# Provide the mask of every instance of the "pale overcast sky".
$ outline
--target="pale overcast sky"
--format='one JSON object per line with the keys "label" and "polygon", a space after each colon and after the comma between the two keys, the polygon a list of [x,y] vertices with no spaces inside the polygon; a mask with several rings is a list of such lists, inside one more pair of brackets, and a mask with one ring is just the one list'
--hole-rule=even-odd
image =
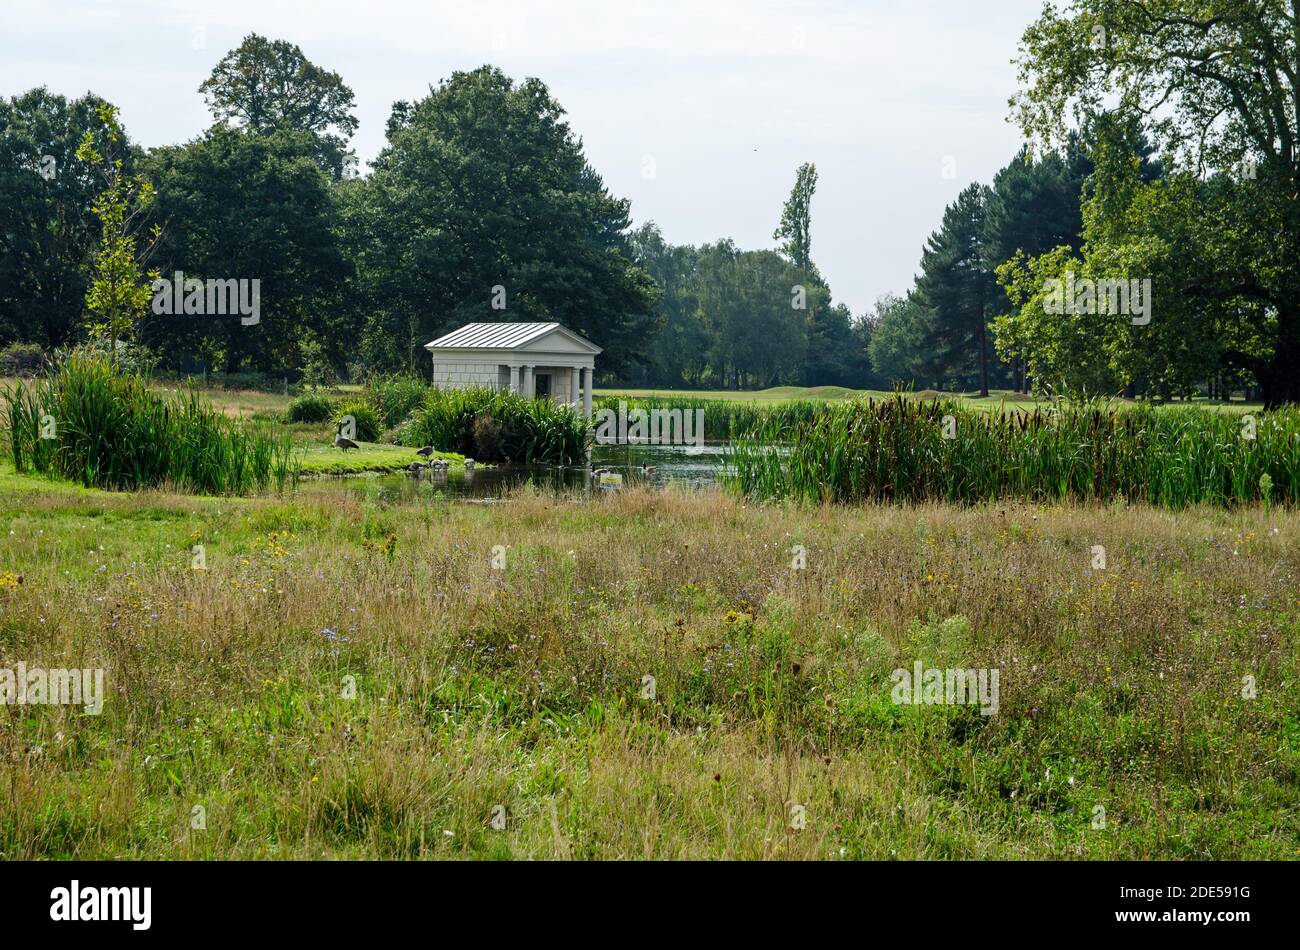
{"label": "pale overcast sky", "polygon": [[815,161],[821,178],[813,207],[813,254],[837,299],[861,314],[882,293],[907,290],[926,236],[938,226],[943,207],[974,179],[987,182],[1017,149],[1021,136],[1006,119],[1016,80],[1012,59],[1021,33],[1042,8],[1040,0],[860,0],[789,2],[746,0],[512,0],[219,0],[4,0],[0,44],[0,93],[9,97],[39,84],[72,98],[90,90],[119,105],[130,136],[147,147],[185,142],[211,122],[197,88],[223,54],[250,32],[297,43],[312,62],[339,73],[355,93],[360,127],[352,143],[363,164],[379,152],[392,102],[419,97],[453,71],[493,62],[514,78],[539,77],[566,110],[591,162],[615,195],[630,199],[635,223],[653,219],[673,243],[698,243],[729,236],[744,248],[767,248],[799,163]]}

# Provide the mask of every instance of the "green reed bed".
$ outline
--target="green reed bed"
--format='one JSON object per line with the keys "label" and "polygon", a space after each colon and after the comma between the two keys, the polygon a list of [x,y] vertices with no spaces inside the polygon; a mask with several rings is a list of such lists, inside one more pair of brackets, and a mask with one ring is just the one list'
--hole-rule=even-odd
{"label": "green reed bed", "polygon": [[366,386],[365,399],[375,410],[384,428],[393,428],[402,423],[427,397],[430,387],[420,378],[408,375],[391,375],[373,379]]}
{"label": "green reed bed", "polygon": [[1244,417],[1191,408],[1114,408],[1098,403],[998,414],[974,411],[951,401],[921,401],[897,397],[881,400],[867,399],[820,407],[810,419],[789,423],[775,417],[762,422],[738,439],[730,456],[733,486],[755,497],[855,503],[945,501],[966,503],[1012,498],[1035,500],[1133,499],[1175,508],[1196,504],[1226,505],[1300,501],[1300,410],[1288,409]]}
{"label": "green reed bed", "polygon": [[400,441],[407,446],[431,445],[438,450],[458,453],[483,461],[500,461],[520,463],[574,464],[585,460],[590,431],[582,417],[570,407],[557,405],[547,400],[527,398],[510,392],[479,388],[462,389],[430,389],[422,404],[413,411],[402,428]]}
{"label": "green reed bed", "polygon": [[709,441],[726,441],[737,437],[762,425],[786,426],[811,421],[825,404],[811,400],[795,400],[765,404],[726,400],[691,397],[625,397],[614,395],[601,397],[593,402],[593,410],[608,409],[617,412],[621,401],[629,410],[662,410],[703,411],[705,439]]}
{"label": "green reed bed", "polygon": [[270,488],[280,490],[296,479],[298,466],[288,437],[249,428],[223,416],[191,390],[167,397],[150,390],[145,379],[93,355],[76,352],[42,378],[8,387],[0,397],[15,470],[47,474],[103,489],[126,490],[165,486],[202,494],[239,494]]}

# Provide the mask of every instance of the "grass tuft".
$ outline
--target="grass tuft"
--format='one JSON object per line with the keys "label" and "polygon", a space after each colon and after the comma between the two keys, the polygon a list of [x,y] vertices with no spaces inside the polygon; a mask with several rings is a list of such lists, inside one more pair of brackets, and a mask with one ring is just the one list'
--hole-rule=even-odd
{"label": "grass tuft", "polygon": [[121,490],[172,486],[181,491],[209,494],[240,494],[267,487],[280,490],[297,478],[297,465],[289,438],[228,419],[190,389],[164,396],[151,390],[144,379],[94,355],[77,351],[41,378],[8,386],[2,393],[12,461],[17,472],[35,472],[75,481],[85,486]]}

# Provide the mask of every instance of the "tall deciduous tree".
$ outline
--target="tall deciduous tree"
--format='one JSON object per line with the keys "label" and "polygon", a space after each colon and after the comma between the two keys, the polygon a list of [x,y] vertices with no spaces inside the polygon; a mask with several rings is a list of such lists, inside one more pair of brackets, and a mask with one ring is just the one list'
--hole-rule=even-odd
{"label": "tall deciduous tree", "polygon": [[531,78],[516,85],[497,68],[484,67],[454,74],[419,102],[396,104],[389,122],[388,143],[375,164],[371,211],[356,220],[369,220],[373,239],[382,250],[368,276],[385,308],[384,323],[401,338],[410,364],[423,370],[427,364],[423,344],[444,331],[471,320],[555,320],[565,323],[605,349],[601,369],[617,373],[642,361],[659,322],[652,310],[657,291],[650,276],[633,262],[628,240],[628,201],[614,198],[585,159],[580,141],[570,130],[561,107],[541,81]]}
{"label": "tall deciduous tree", "polygon": [[868,351],[873,369],[877,377],[888,387],[899,385],[910,389],[918,384],[929,385],[937,381],[930,377],[924,359],[926,343],[924,339],[926,315],[912,295],[902,296],[887,293],[876,301],[869,322],[871,329]]}
{"label": "tall deciduous tree", "polygon": [[866,352],[867,340],[855,334],[854,317],[846,304],[818,306],[816,318],[808,321],[807,353],[804,368],[804,383],[811,386],[826,385],[862,388],[868,385],[869,363]]}
{"label": "tall deciduous tree", "polygon": [[780,222],[772,237],[781,242],[780,249],[795,266],[806,272],[811,270],[811,202],[816,190],[818,176],[814,163],[804,163],[797,169],[795,184],[783,207]]}
{"label": "tall deciduous tree", "polygon": [[796,171],[795,182],[783,208],[779,224],[773,234],[781,252],[794,266],[798,277],[803,315],[805,319],[806,361],[800,381],[806,384],[829,383],[828,373],[843,376],[834,367],[839,365],[841,354],[834,349],[836,342],[843,343],[849,328],[843,314],[830,315],[830,291],[811,258],[811,205],[816,189],[818,176],[815,164],[803,163]]}
{"label": "tall deciduous tree", "polygon": [[167,230],[157,260],[166,277],[179,270],[192,279],[260,280],[260,323],[245,326],[237,315],[154,315],[146,342],[173,361],[198,360],[232,371],[250,367],[266,372],[298,367],[302,340],[315,336],[329,343],[336,360],[356,347],[359,331],[342,321],[352,312],[340,306],[340,295],[351,268],[340,247],[337,203],[327,175],[316,162],[316,145],[310,133],[283,131],[265,133],[216,126],[190,144],[151,152],[146,167],[159,192],[157,215]]}
{"label": "tall deciduous tree", "polygon": [[995,321],[998,350],[1005,356],[1025,358],[1040,390],[1062,393],[1143,394],[1158,398],[1189,395],[1216,373],[1216,363],[1227,339],[1258,352],[1258,342],[1235,332],[1237,325],[1249,322],[1245,299],[1227,307],[1206,305],[1194,296],[1176,292],[1190,261],[1209,260],[1227,222],[1222,213],[1236,186],[1222,176],[1210,182],[1184,174],[1148,181],[1132,133],[1117,121],[1100,122],[1092,151],[1096,161],[1091,194],[1083,205],[1084,241],[1078,252],[1065,245],[1035,257],[1018,253],[998,271],[1016,310]]}
{"label": "tall deciduous tree", "polygon": [[[94,200],[105,185],[97,171],[75,157],[86,132],[101,128],[98,112],[104,101],[92,95],[70,101],[41,87],[0,102],[0,344],[14,340],[34,342],[48,348],[67,344],[81,331],[91,258],[98,240],[100,225],[93,212]],[[133,169],[134,152],[122,132],[120,152],[128,175]]]}
{"label": "tall deciduous tree", "polygon": [[[1243,184],[1218,210],[1231,222],[1201,259],[1182,258],[1185,266],[1166,292],[1170,297],[1241,316],[1271,337],[1266,357],[1225,348],[1220,359],[1249,366],[1259,379],[1267,406],[1300,401],[1300,162],[1300,0],[1125,0],[1075,0],[1064,10],[1049,6],[1023,36],[1020,63],[1022,90],[1012,101],[1024,131],[1048,141],[1060,135],[1069,109],[1079,118],[1111,109],[1130,121],[1148,116],[1156,145],[1174,159],[1171,174],[1201,175],[1205,170],[1231,170]],[[1113,220],[1123,220],[1129,200],[1116,205]],[[1164,210],[1177,214],[1178,202]]]}
{"label": "tall deciduous tree", "polygon": [[319,161],[337,179],[354,160],[346,145],[359,124],[353,114],[354,94],[338,74],[310,63],[297,45],[281,40],[272,40],[254,33],[247,35],[238,47],[226,54],[199,88],[216,120],[265,134],[280,130],[312,133],[320,146]]}
{"label": "tall deciduous tree", "polygon": [[709,329],[712,346],[709,357],[710,373],[721,386],[736,389],[798,383],[807,349],[802,309],[795,309],[789,289],[799,278],[799,271],[786,259],[773,251],[742,251],[728,238],[700,248],[697,266],[697,291],[700,312]]}
{"label": "tall deciduous tree", "polygon": [[711,341],[708,327],[699,308],[696,275],[698,249],[689,245],[672,245],[666,242],[655,222],[648,222],[631,233],[631,246],[635,262],[649,273],[659,288],[658,310],[663,324],[649,347],[649,363],[630,379],[651,385],[676,386],[700,386],[707,370]]}

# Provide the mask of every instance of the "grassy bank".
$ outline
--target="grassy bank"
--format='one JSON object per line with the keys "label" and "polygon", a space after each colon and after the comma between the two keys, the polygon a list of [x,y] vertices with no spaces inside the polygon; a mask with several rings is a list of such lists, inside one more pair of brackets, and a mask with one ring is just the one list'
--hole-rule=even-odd
{"label": "grassy bank", "polygon": [[[358,449],[344,452],[331,444],[323,443],[308,443],[302,448],[301,468],[303,475],[342,475],[368,473],[393,473],[403,471],[414,461],[425,461],[409,447],[372,443],[360,443]],[[463,466],[464,457],[453,453],[435,452],[433,458],[445,458],[452,462],[454,467]]]}
{"label": "grassy bank", "polygon": [[[417,503],[386,507],[309,482],[287,499],[202,499],[159,493],[111,495],[0,473],[0,655],[3,665],[106,667],[107,702],[98,718],[60,707],[0,706],[0,857],[195,857],[1294,858],[1300,855],[1300,657],[1299,518],[1294,512],[997,506],[839,509],[744,505],[719,493],[624,493],[591,503],[524,494],[495,506]],[[889,672],[921,660],[929,667],[989,667],[1001,670],[1000,711],[985,718],[969,707],[895,705]],[[191,547],[205,544],[207,571],[191,570]],[[806,570],[791,569],[794,544],[806,547]],[[1092,570],[1095,544],[1107,548],[1107,569]],[[790,829],[793,804],[805,808],[806,828]],[[505,830],[489,825],[495,805],[505,806]],[[645,675],[656,677],[655,699],[643,699]],[[1255,677],[1255,698],[1242,698],[1244,675]]]}

